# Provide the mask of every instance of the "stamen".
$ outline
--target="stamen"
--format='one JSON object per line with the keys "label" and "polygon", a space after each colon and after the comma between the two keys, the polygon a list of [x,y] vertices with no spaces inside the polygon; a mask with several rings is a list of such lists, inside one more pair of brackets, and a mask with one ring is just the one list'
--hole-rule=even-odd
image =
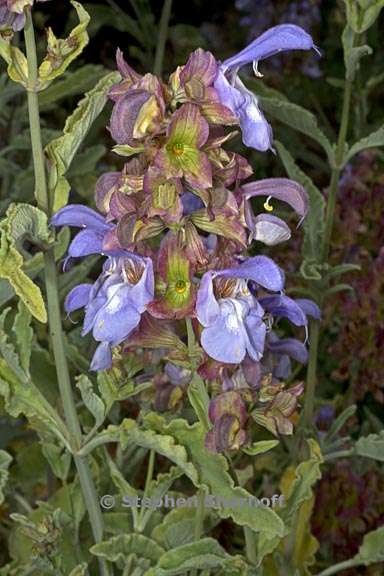
{"label": "stamen", "polygon": [[254,73],[257,78],[263,78],[264,76],[258,69],[258,61],[253,61],[253,69]]}
{"label": "stamen", "polygon": [[272,197],[270,196],[269,195],[266,201],[263,206],[265,207],[263,208],[269,212],[271,212],[273,211],[273,207],[270,203],[270,201]]}

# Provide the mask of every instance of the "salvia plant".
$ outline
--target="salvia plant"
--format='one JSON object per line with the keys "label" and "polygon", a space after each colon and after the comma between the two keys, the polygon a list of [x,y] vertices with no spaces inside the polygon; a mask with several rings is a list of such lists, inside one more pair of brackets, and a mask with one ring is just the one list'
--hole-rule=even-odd
{"label": "salvia plant", "polygon": [[[310,525],[316,483],[329,459],[354,456],[383,460],[384,438],[379,432],[353,440],[343,430],[356,409],[352,405],[335,419],[332,407],[323,406],[314,417],[318,349],[323,307],[328,296],[350,287],[333,281],[345,272],[357,272],[356,265],[329,262],[328,257],[341,170],[359,151],[384,144],[383,127],[351,145],[347,144],[351,97],[361,58],[373,52],[364,42],[365,32],[375,23],[383,3],[375,0],[346,0],[346,24],[342,39],[346,69],[340,131],[334,145],[313,114],[261,83],[261,66],[267,72],[269,58],[284,52],[308,53],[316,64],[323,54],[307,31],[296,23],[283,22],[266,30],[236,54],[221,62],[204,48],[198,48],[165,79],[161,73],[172,5],[165,0],[159,26],[153,72],[139,73],[129,64],[129,57],[116,47],[116,70],[101,76],[67,119],[63,131],[51,138],[40,117],[40,107],[60,96],[60,89],[77,94],[63,76],[88,43],[89,13],[79,2],[71,2],[79,22],[63,40],[49,27],[45,57],[38,63],[33,22],[33,0],[0,0],[0,49],[10,80],[26,91],[33,170],[35,202],[10,202],[1,223],[0,271],[5,307],[0,317],[0,390],[5,413],[32,429],[49,467],[49,493],[43,500],[34,492],[32,503],[12,479],[12,467],[23,467],[22,459],[0,450],[0,503],[8,500],[9,560],[0,574],[169,576],[178,574],[288,576],[314,574],[318,544]],[[324,150],[331,177],[326,198],[296,163],[293,154],[274,137],[267,115],[312,138]],[[96,146],[86,155],[80,148],[99,115],[108,131],[114,169],[105,164],[94,187],[94,207],[70,201],[70,174],[79,157],[94,171],[105,150]],[[382,527],[367,533],[352,559],[322,565],[321,576],[383,561]],[[272,259],[300,231],[304,234],[302,263],[296,285],[287,285],[284,269]],[[240,142],[256,154],[279,154],[288,177],[257,179],[249,159],[238,152]],[[136,6],[138,40],[153,21],[144,18],[140,1]],[[262,462],[278,461],[266,484]],[[48,367],[50,386],[42,385],[44,367]],[[297,377],[308,362],[307,383]],[[242,75],[248,64],[254,69],[253,79]],[[125,14],[127,31],[136,24]],[[88,69],[82,77],[83,85],[90,81]],[[34,475],[33,463],[26,473]]]}

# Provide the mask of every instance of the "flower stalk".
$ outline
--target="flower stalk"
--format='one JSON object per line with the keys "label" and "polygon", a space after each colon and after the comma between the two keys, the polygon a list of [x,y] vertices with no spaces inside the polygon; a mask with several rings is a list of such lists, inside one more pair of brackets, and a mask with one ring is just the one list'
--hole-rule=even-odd
{"label": "flower stalk", "polygon": [[[353,84],[352,79],[346,79],[345,83],[343,100],[341,121],[335,154],[334,165],[332,169],[327,204],[324,234],[321,249],[322,259],[322,263],[328,263],[330,245],[334,222],[334,218],[340,174],[343,167],[346,139],[350,115],[350,108]],[[311,425],[314,407],[318,353],[320,330],[319,321],[313,321],[311,327],[310,335],[309,358],[307,372],[306,391],[304,403],[303,420],[304,428],[309,428]],[[319,302],[320,308],[323,302]]]}
{"label": "flower stalk", "polygon": [[[73,451],[80,447],[82,434],[77,414],[72,390],[64,343],[61,319],[56,267],[53,249],[49,249],[44,254],[45,279],[49,328],[56,368],[59,387],[64,413]],[[49,199],[45,169],[45,159],[42,145],[39,108],[37,89],[38,73],[35,38],[31,10],[26,13],[25,40],[28,67],[28,80],[27,95],[33,160],[35,176],[35,194],[38,207],[49,216],[51,208]],[[87,462],[75,454],[74,459],[79,476],[82,492],[88,512],[95,542],[101,541],[103,536],[103,522],[91,473]],[[104,561],[100,561],[100,573],[105,576],[109,575],[109,571]]]}
{"label": "flower stalk", "polygon": [[163,65],[165,48],[167,37],[168,31],[168,27],[171,13],[172,5],[172,0],[164,0],[164,2],[160,21],[158,38],[153,70],[155,75],[161,76]]}

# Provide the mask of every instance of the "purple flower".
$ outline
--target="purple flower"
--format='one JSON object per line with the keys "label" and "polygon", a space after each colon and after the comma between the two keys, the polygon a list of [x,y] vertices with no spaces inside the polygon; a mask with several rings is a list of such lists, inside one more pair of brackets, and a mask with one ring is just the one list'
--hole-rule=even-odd
{"label": "purple flower", "polygon": [[154,280],[152,262],[150,258],[143,258],[137,255],[117,258],[111,257],[105,262],[102,273],[94,284],[81,284],[73,288],[66,298],[64,308],[68,314],[80,308],[85,308],[85,315],[82,333],[83,336],[92,331],[94,339],[100,343],[92,359],[90,369],[95,371],[104,370],[112,366],[112,354],[111,349],[125,340],[138,325],[142,314],[145,310],[147,304],[154,298]]}
{"label": "purple flower", "polygon": [[229,108],[239,120],[245,145],[261,151],[266,151],[272,147],[272,130],[258,106],[257,96],[246,88],[238,76],[238,70],[246,64],[252,63],[256,75],[260,75],[257,69],[258,62],[283,51],[316,49],[311,36],[300,27],[292,24],[285,24],[273,27],[266,31],[236,55],[228,59],[221,64],[214,85],[222,104]]}
{"label": "purple flower", "polygon": [[[25,9],[26,9],[34,4],[34,0],[0,0],[0,30],[5,30],[9,29],[15,32],[22,30],[24,28],[26,20],[25,15]],[[48,0],[35,0],[39,2],[44,2]]]}
{"label": "purple flower", "polygon": [[108,259],[104,264],[102,273],[94,284],[81,284],[73,288],[67,296],[65,302],[65,309],[68,314],[81,308],[86,308],[82,336],[91,332],[96,341],[100,342],[93,357],[90,368],[97,371],[109,368],[112,363],[112,348],[124,341],[138,324],[146,306],[154,298],[154,276],[151,258],[145,258],[122,249],[108,240],[115,227],[111,224],[106,223],[105,218],[92,209],[79,205],[69,205],[56,213],[51,220],[51,224],[58,226],[70,226],[85,228],[75,236],[68,249],[69,258],[98,253],[107,255]]}
{"label": "purple flower", "polygon": [[[271,260],[264,256],[257,256],[246,260],[236,268],[231,268],[218,271],[209,271],[203,276],[198,293],[196,307],[197,317],[204,328],[201,335],[201,344],[209,356],[218,361],[229,363],[240,363],[247,354],[255,361],[259,361],[263,354],[267,327],[263,320],[264,310],[257,300],[248,289],[248,279],[266,289],[277,292],[282,290],[284,285],[284,276],[280,268]],[[213,279],[217,278],[215,287],[219,297],[215,297]]]}

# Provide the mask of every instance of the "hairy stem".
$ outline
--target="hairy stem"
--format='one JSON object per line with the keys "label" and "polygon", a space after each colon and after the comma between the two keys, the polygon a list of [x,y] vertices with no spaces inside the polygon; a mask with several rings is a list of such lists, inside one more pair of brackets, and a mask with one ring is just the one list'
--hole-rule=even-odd
{"label": "hairy stem", "polygon": [[[334,222],[334,218],[340,174],[343,167],[346,139],[350,115],[350,108],[353,84],[352,80],[346,79],[345,83],[342,110],[341,122],[339,131],[334,163],[332,170],[326,211],[325,226],[321,249],[322,262],[326,263],[328,260],[331,240]],[[307,372],[306,395],[305,393],[303,422],[306,427],[311,426],[314,405],[316,380],[320,325],[315,321],[311,323],[310,337],[309,360]]]}
{"label": "hairy stem", "polygon": [[154,63],[154,75],[161,76],[162,72],[164,56],[165,47],[168,33],[168,28],[171,12],[172,4],[172,0],[164,0],[162,12],[160,20],[158,37]]}
{"label": "hairy stem", "polygon": [[[81,444],[82,435],[74,400],[69,373],[62,329],[56,267],[53,248],[44,253],[45,279],[49,326],[49,330],[54,356],[58,381],[66,423],[70,436],[72,449],[77,449]],[[27,10],[25,33],[25,40],[28,65],[28,83],[27,92],[29,117],[35,180],[35,194],[38,207],[50,216],[50,206],[45,169],[45,159],[42,145],[37,87],[38,73],[35,39],[31,12]],[[74,459],[78,471],[83,495],[88,512],[94,536],[96,542],[101,541],[103,536],[103,523],[100,509],[91,473],[87,462],[75,454]],[[100,571],[103,576],[109,573],[104,560],[100,564]]]}

